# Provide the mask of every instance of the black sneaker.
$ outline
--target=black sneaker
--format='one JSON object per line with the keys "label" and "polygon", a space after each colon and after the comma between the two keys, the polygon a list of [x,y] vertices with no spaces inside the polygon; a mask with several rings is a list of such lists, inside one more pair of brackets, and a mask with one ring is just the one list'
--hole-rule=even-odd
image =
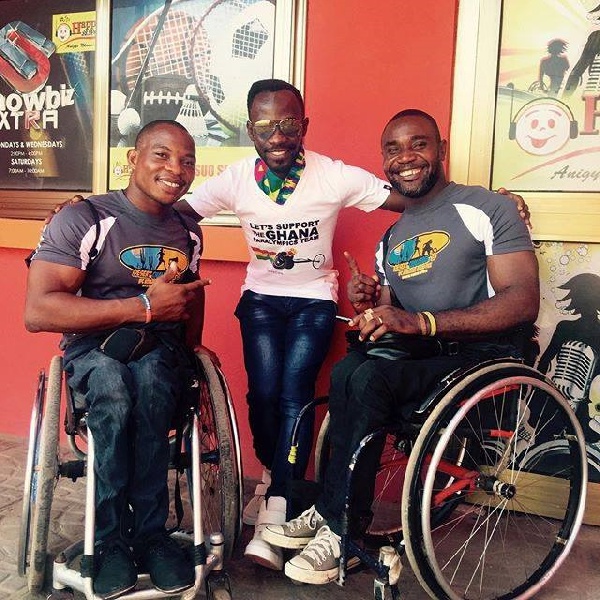
{"label": "black sneaker", "polygon": [[195,578],[194,568],[190,556],[172,537],[165,533],[150,538],[141,549],[140,563],[142,568],[148,572],[155,588],[166,593],[177,593],[189,588],[194,584]]}
{"label": "black sneaker", "polygon": [[104,543],[94,557],[95,573],[93,580],[93,588],[95,594],[105,600],[110,600],[118,597],[133,589],[137,581],[137,570],[131,553],[128,547],[119,541]]}

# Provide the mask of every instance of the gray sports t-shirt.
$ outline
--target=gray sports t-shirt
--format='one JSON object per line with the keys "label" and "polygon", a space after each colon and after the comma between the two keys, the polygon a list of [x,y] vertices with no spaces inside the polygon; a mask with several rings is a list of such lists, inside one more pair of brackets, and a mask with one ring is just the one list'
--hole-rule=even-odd
{"label": "gray sports t-shirt", "polygon": [[42,234],[41,241],[31,260],[43,260],[88,271],[80,295],[98,299],[125,298],[139,295],[158,277],[163,274],[171,261],[176,260],[180,271],[198,272],[202,245],[201,233],[198,224],[189,218],[179,217],[173,210],[159,217],[139,210],[126,197],[122,190],[88,198],[98,212],[100,223],[100,231],[97,241],[98,254],[90,267],[90,251],[97,236],[95,218],[88,204],[84,202],[64,207],[51,221]]}
{"label": "gray sports t-shirt", "polygon": [[436,311],[465,308],[494,296],[494,291],[489,282],[486,261],[488,256],[523,251],[534,251],[528,230],[518,213],[515,203],[510,199],[477,186],[467,186],[451,183],[432,201],[407,208],[401,217],[386,233],[380,242],[376,254],[376,270],[383,285],[390,285],[401,305],[408,311]]}

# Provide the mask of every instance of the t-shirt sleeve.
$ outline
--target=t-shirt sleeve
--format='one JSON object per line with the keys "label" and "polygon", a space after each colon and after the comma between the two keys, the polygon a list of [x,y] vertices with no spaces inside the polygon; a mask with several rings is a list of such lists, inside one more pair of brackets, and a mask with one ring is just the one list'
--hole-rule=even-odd
{"label": "t-shirt sleeve", "polygon": [[232,202],[235,194],[231,166],[222,173],[205,181],[193,190],[191,196],[185,199],[195,212],[204,218],[211,217],[222,211],[231,211],[233,207]]}
{"label": "t-shirt sleeve", "polygon": [[366,212],[370,212],[381,206],[387,199],[390,193],[390,188],[389,183],[378,178],[371,173],[359,167],[346,165],[340,161],[334,161],[334,167],[337,171],[339,190],[343,190],[344,207],[355,207]]}
{"label": "t-shirt sleeve", "polygon": [[89,253],[96,238],[96,227],[90,215],[84,214],[89,212],[89,208],[82,203],[78,205],[65,207],[57,214],[43,230],[40,241],[31,260],[41,260],[85,270],[89,261]]}
{"label": "t-shirt sleeve", "polygon": [[521,218],[515,203],[509,199],[501,196],[492,217],[493,231],[493,239],[491,243],[491,250],[486,253],[496,255],[522,251],[533,251],[533,246],[529,230],[524,222]]}

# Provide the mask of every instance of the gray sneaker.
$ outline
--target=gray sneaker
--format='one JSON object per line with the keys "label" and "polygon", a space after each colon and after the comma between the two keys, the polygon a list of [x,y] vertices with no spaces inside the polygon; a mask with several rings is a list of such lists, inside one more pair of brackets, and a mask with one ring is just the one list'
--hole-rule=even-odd
{"label": "gray sneaker", "polygon": [[298,517],[287,522],[282,525],[267,525],[261,533],[263,540],[273,545],[285,548],[294,549],[304,548],[314,537],[319,529],[326,524],[325,520],[316,510],[314,506],[304,512]]}
{"label": "gray sneaker", "polygon": [[286,563],[284,571],[286,576],[295,581],[312,584],[325,584],[338,578],[340,553],[340,538],[325,525],[318,530],[316,535],[301,552]]}

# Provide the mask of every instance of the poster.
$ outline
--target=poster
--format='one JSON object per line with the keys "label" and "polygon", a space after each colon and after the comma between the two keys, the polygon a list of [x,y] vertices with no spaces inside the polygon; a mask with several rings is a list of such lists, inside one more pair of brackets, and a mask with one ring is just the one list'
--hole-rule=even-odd
{"label": "poster", "polygon": [[273,76],[275,20],[276,0],[150,0],[133,4],[126,0],[113,0],[112,9],[111,73],[109,166],[109,189],[124,188],[128,179],[127,150],[131,147],[140,128],[154,119],[174,119],[184,125],[195,139],[197,150],[196,179],[192,187],[225,169],[227,165],[254,152],[253,146],[246,133],[247,110],[246,103],[247,93],[253,81]]}
{"label": "poster", "polygon": [[496,188],[502,185],[518,191],[554,192],[600,192],[600,1],[590,0],[504,0],[502,6],[492,173],[492,186]]}
{"label": "poster", "polygon": [[[600,482],[600,245],[583,243],[542,242],[538,244],[537,253],[540,266],[541,298],[540,314],[538,319],[540,352],[535,366],[552,379],[575,411],[586,438],[590,481]],[[552,440],[539,439],[537,446],[547,452],[552,452]]]}
{"label": "poster", "polygon": [[3,0],[0,12],[0,187],[4,189],[23,190],[92,190],[92,143],[93,83],[95,44],[95,0],[65,0],[46,2],[35,0]]}

